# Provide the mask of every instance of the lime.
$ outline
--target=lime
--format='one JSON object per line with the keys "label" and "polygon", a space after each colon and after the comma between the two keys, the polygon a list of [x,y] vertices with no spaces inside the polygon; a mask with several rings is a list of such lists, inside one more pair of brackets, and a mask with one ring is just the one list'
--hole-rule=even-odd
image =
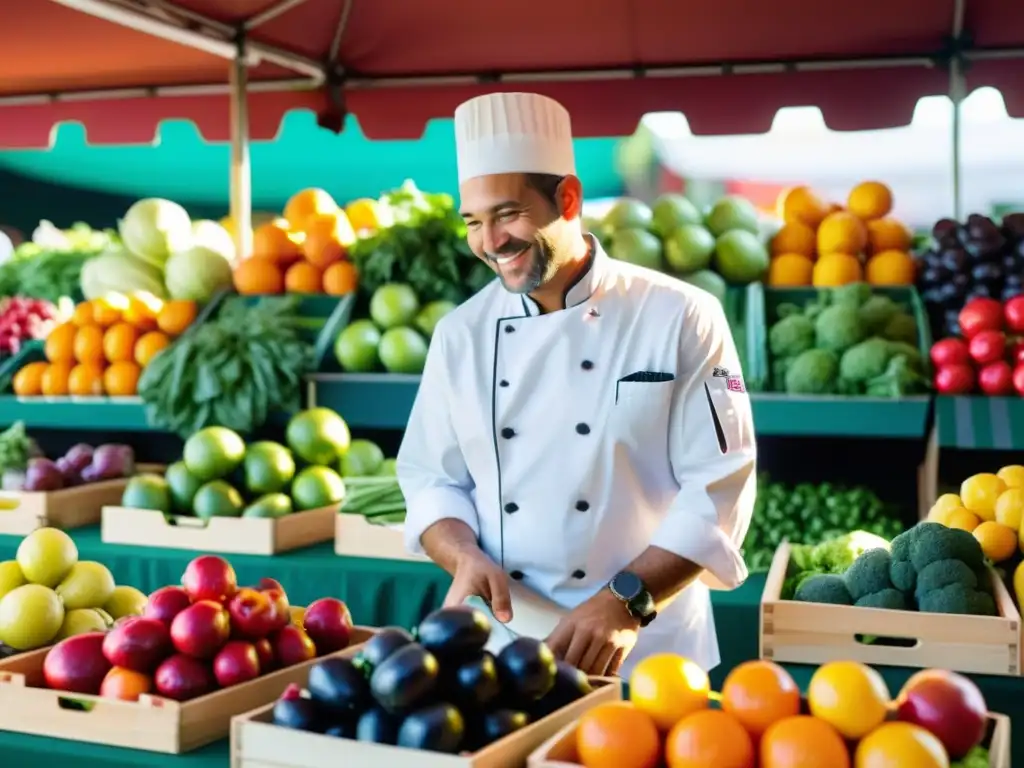
{"label": "lime", "polygon": [[295,462],[291,452],[284,446],[272,441],[260,441],[249,445],[243,462],[246,488],[251,494],[258,495],[277,493],[286,489],[294,477],[296,470]]}
{"label": "lime", "polygon": [[193,511],[196,516],[204,520],[214,517],[237,517],[241,515],[244,504],[241,494],[232,486],[224,480],[213,480],[201,486],[198,490],[193,500]]}
{"label": "lime", "polygon": [[701,224],[685,224],[664,237],[664,255],[669,267],[674,271],[681,274],[692,273],[707,268],[715,249],[715,237]]}
{"label": "lime", "polygon": [[192,509],[194,496],[203,483],[200,479],[190,472],[183,461],[177,461],[168,466],[165,472],[165,478],[167,482],[174,509],[180,513],[190,513]]}
{"label": "lime", "polygon": [[214,426],[202,429],[187,439],[184,447],[183,458],[188,471],[204,482],[225,477],[235,470],[241,463],[245,454],[245,443],[237,433],[224,427]]}
{"label": "lime", "polygon": [[718,237],[732,230],[742,230],[754,235],[759,234],[760,229],[758,212],[754,205],[748,200],[742,197],[731,195],[720,199],[712,206],[705,219],[704,223],[714,236]]}
{"label": "lime", "polygon": [[372,295],[369,308],[370,316],[375,323],[384,330],[412,323],[420,308],[419,301],[413,289],[408,285],[396,283],[388,283],[379,287]]}
{"label": "lime", "polygon": [[379,350],[380,358],[386,370],[391,373],[408,374],[417,374],[422,373],[425,363],[428,349],[427,343],[421,335],[412,328],[403,326],[390,329],[383,334]]}
{"label": "lime", "polygon": [[340,466],[342,477],[364,477],[378,474],[385,460],[384,454],[381,448],[370,440],[362,439],[357,439],[352,441],[348,451],[341,459]]}
{"label": "lime", "polygon": [[169,485],[165,478],[150,472],[134,476],[129,480],[122,497],[122,506],[136,509],[149,510],[154,510],[164,513],[171,512],[173,503]]}
{"label": "lime", "polygon": [[40,584],[47,587],[55,587],[64,577],[78,560],[78,550],[72,538],[62,530],[47,527],[39,529],[26,536],[19,545],[16,556],[17,562],[26,580],[31,584]]}
{"label": "lime", "polygon": [[651,227],[653,220],[653,214],[650,208],[646,204],[639,200],[631,198],[620,198],[607,211],[602,220],[600,227],[606,236],[623,229],[638,229],[645,230]]}
{"label": "lime", "polygon": [[292,513],[293,509],[291,498],[283,493],[269,493],[257,499],[243,510],[242,517],[249,518],[279,518]]}
{"label": "lime", "polygon": [[378,348],[381,337],[381,332],[372,320],[363,319],[355,321],[342,330],[335,341],[334,350],[335,356],[339,364],[346,372],[372,372],[379,367]]}
{"label": "lime", "polygon": [[656,199],[652,207],[652,219],[651,230],[664,239],[685,225],[702,225],[702,217],[697,207],[688,199],[682,195],[673,193],[666,193]]}
{"label": "lime", "polygon": [[335,465],[348,449],[351,441],[349,428],[341,416],[331,409],[319,407],[306,410],[295,415],[290,421],[286,430],[286,440],[293,453],[308,463],[322,465]]}
{"label": "lime", "polygon": [[312,466],[299,472],[292,484],[291,493],[294,506],[297,510],[305,510],[316,509],[340,502],[344,499],[345,493],[344,480],[333,470],[324,466]]}
{"label": "lime", "polygon": [[727,285],[722,277],[716,273],[710,270],[701,270],[680,277],[684,282],[702,289],[710,293],[718,299],[720,303],[724,303],[727,290]]}
{"label": "lime", "polygon": [[645,230],[639,229],[623,229],[614,231],[609,244],[608,253],[612,258],[644,267],[660,271],[664,266],[662,252],[662,244],[658,237]]}
{"label": "lime", "polygon": [[456,308],[455,304],[449,301],[440,300],[429,303],[420,311],[415,320],[414,325],[423,335],[429,339],[433,334],[437,324],[442,318]]}
{"label": "lime", "polygon": [[393,458],[386,458],[377,472],[377,476],[397,476],[397,460]]}
{"label": "lime", "polygon": [[715,265],[717,270],[727,282],[739,285],[745,285],[759,280],[769,267],[769,254],[761,240],[755,235],[743,229],[733,229],[719,236],[716,241]]}
{"label": "lime", "polygon": [[981,519],[990,521],[995,520],[995,508],[997,500],[1007,488],[1006,484],[998,475],[990,473],[979,473],[968,478],[961,484],[960,495],[964,507],[973,512]]}

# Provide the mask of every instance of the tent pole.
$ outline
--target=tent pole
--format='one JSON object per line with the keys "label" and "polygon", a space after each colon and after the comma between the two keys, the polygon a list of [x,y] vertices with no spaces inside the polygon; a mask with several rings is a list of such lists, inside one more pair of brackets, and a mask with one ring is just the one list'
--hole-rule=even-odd
{"label": "tent pole", "polygon": [[962,165],[961,161],[962,137],[962,103],[966,95],[966,82],[964,72],[964,61],[962,47],[964,32],[965,10],[965,0],[955,0],[953,10],[951,29],[951,39],[955,47],[950,61],[949,74],[949,97],[952,105],[951,138],[953,216],[956,221],[962,220]]}
{"label": "tent pole", "polygon": [[251,254],[252,240],[251,215],[252,211],[247,90],[248,72],[246,61],[246,43],[244,33],[240,33],[237,43],[238,53],[230,68],[230,117],[231,139],[230,192],[230,214],[235,231],[236,255],[238,259],[245,259]]}

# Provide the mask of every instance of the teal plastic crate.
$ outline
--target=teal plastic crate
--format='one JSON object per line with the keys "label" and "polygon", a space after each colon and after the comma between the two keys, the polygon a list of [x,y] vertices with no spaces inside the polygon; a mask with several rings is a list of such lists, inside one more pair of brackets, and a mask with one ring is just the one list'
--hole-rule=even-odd
{"label": "teal plastic crate", "polygon": [[1024,451],[1024,397],[945,396],[936,396],[935,415],[940,447],[966,450],[989,450]]}
{"label": "teal plastic crate", "polygon": [[420,376],[381,373],[361,374],[315,374],[309,378],[307,407],[328,407],[342,415],[350,427],[366,429],[405,429],[420,382]]}

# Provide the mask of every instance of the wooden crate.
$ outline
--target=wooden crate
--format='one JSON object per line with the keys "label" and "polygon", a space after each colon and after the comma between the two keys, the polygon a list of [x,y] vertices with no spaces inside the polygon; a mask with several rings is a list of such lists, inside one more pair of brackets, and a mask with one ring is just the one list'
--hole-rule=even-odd
{"label": "wooden crate", "polygon": [[601,703],[621,699],[622,687],[619,678],[591,678],[595,690],[583,698],[537,722],[472,754],[449,755],[375,744],[288,729],[273,725],[271,721],[273,704],[266,706],[232,719],[231,768],[335,768],[343,764],[347,768],[493,768],[522,768],[533,750],[570,722],[574,722],[586,711]]}
{"label": "wooden crate", "polygon": [[361,515],[339,512],[336,516],[334,535],[336,555],[410,561],[430,562],[428,557],[409,553],[405,548],[403,532],[400,528],[388,525],[373,524]]}
{"label": "wooden crate", "polygon": [[330,540],[334,535],[334,520],[339,508],[338,504],[312,510],[294,513],[278,518],[215,517],[208,520],[182,515],[166,515],[159,511],[112,506],[102,508],[101,535],[103,543],[109,543],[190,550],[214,553],[235,554],[271,555]]}
{"label": "wooden crate", "polygon": [[[310,667],[319,660],[313,660],[272,672],[257,679],[181,703],[153,695],[142,695],[137,703],[82,694],[67,694],[43,687],[42,665],[47,649],[7,658],[0,663],[0,728],[6,731],[170,754],[179,754],[197,749],[228,736],[233,716],[276,700],[290,683],[305,685]],[[331,655],[351,654],[375,632],[372,628],[356,627],[350,647]],[[85,704],[88,711],[77,705]]]}
{"label": "wooden crate", "polygon": [[55,527],[63,529],[72,529],[96,524],[100,521],[102,510],[106,505],[120,503],[128,478],[118,478],[50,492],[28,491],[0,491],[0,534],[25,536],[42,527]]}
{"label": "wooden crate", "polygon": [[[526,768],[580,768],[576,748],[576,737],[577,723],[573,722],[567,725],[530,755]],[[1010,755],[1010,721],[1008,717],[998,714],[989,714],[990,730],[986,745],[989,749],[989,768],[1011,768]]]}
{"label": "wooden crate", "polygon": [[[760,624],[760,656],[777,662],[815,665],[838,660],[853,660],[868,664],[917,668],[942,668],[966,673],[1014,676],[1020,674],[1020,614],[1005,587],[994,571],[989,571],[999,613],[997,617],[925,613],[781,600],[781,591],[790,558],[790,545],[784,541],[775,553],[762,596]],[[909,647],[858,642],[857,635],[916,641]]]}

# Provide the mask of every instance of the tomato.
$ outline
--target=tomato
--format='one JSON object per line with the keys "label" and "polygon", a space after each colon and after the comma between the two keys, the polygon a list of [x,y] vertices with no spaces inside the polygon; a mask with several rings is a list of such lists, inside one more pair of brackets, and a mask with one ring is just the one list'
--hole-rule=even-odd
{"label": "tomato", "polygon": [[937,369],[934,378],[935,389],[941,394],[956,395],[969,394],[975,387],[975,374],[973,368],[969,365],[961,365],[948,365]]}
{"label": "tomato", "polygon": [[1002,329],[1003,323],[1003,307],[999,301],[989,298],[977,298],[970,301],[959,313],[958,320],[962,333],[967,339],[971,339],[978,333],[986,330],[997,331]]}

